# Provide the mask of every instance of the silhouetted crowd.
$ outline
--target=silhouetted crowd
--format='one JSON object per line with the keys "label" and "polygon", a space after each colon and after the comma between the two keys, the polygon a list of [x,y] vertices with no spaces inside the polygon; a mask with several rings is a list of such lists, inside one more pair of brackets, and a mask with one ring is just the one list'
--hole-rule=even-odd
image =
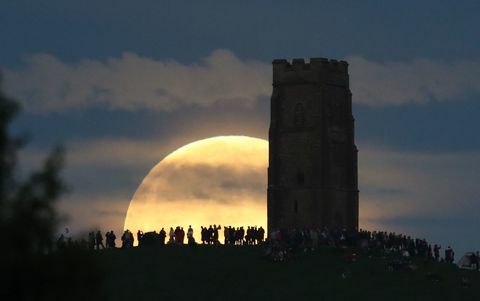
{"label": "silhouetted crowd", "polygon": [[[236,227],[229,226],[224,228],[224,245],[254,245],[263,243],[264,241],[265,230],[260,226],[259,228],[255,227],[247,227],[246,232],[244,227]],[[207,234],[210,229],[209,228],[207,231]],[[202,243],[203,241],[203,235],[202,237]]]}
{"label": "silhouetted crowd", "polygon": [[[382,252],[401,252],[404,257],[416,256],[422,258],[440,261],[440,252],[441,246],[436,244],[433,247],[424,239],[413,238],[405,235],[392,233],[360,230],[358,233],[358,237],[360,242],[360,247]],[[454,263],[454,251],[449,245],[445,250],[444,260],[450,263]]]}
{"label": "silhouetted crowd", "polygon": [[[321,246],[342,247],[357,247],[370,254],[381,254],[396,253],[405,258],[415,257],[438,261],[453,263],[455,259],[455,253],[449,245],[444,251],[444,258],[440,256],[442,247],[438,244],[432,245],[425,240],[391,232],[373,231],[374,232],[364,230],[352,231],[325,228],[321,229],[309,229],[277,230],[272,232],[265,241],[265,231],[262,227],[250,226],[246,228],[241,227],[223,226],[224,245],[235,245],[240,246],[265,244],[265,255],[275,261],[282,261],[292,254],[300,250],[304,252],[315,250]],[[136,234],[139,247],[145,246],[184,245],[197,245],[191,224],[186,231],[180,226],[170,228],[168,232],[163,228],[158,232],[152,231],[144,233],[140,230]],[[87,241],[83,239],[79,242],[72,240],[67,231],[61,234],[56,244],[59,250],[73,245],[95,250],[116,248],[116,237],[114,231],[107,231],[104,237],[100,230],[89,232]],[[201,245],[220,245],[219,234],[222,229],[220,225],[200,226]],[[135,239],[131,231],[125,230],[121,237],[121,248],[133,248]],[[471,259],[478,265],[480,259],[476,257]]]}
{"label": "silhouetted crowd", "polygon": [[[166,241],[167,237],[167,234],[163,227],[157,234],[155,231],[145,233],[138,231],[137,238],[140,246],[157,244],[162,246],[166,244],[173,245],[180,245],[185,244],[185,238],[188,245],[196,245],[197,243],[194,237],[194,231],[191,225],[188,228],[186,234],[184,228],[179,226],[175,228],[171,227],[168,233],[168,241]],[[223,228],[224,242],[225,245],[254,245],[262,243],[264,241],[265,231],[262,227],[250,226],[245,230],[244,227],[239,227],[225,226]],[[219,236],[222,227],[216,224],[208,226],[201,226],[200,232],[201,242],[204,245],[220,245]]]}
{"label": "silhouetted crowd", "polygon": [[392,253],[401,254],[404,258],[415,257],[438,261],[443,260],[449,263],[453,263],[455,254],[452,248],[449,245],[445,250],[444,258],[440,260],[440,252],[441,246],[436,244],[432,247],[425,239],[419,239],[400,234],[377,231],[368,231],[360,229],[359,231],[336,230],[325,229],[295,229],[290,231],[282,230],[273,231],[267,242],[266,255],[275,261],[282,261],[292,253],[301,250],[305,252],[313,250],[321,246],[342,247],[360,247],[360,249],[371,254],[383,254]]}

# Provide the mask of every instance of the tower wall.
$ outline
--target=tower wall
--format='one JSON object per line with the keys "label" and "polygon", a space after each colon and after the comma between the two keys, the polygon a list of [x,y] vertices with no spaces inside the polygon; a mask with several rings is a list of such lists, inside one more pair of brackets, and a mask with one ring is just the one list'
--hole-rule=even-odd
{"label": "tower wall", "polygon": [[320,227],[356,229],[358,225],[357,151],[354,141],[354,120],[352,114],[352,105],[347,62],[313,57],[308,64],[302,59],[293,59],[291,63],[286,60],[273,60],[273,90],[271,100],[271,118],[269,136],[268,205],[268,223],[269,231],[282,228],[307,228]]}

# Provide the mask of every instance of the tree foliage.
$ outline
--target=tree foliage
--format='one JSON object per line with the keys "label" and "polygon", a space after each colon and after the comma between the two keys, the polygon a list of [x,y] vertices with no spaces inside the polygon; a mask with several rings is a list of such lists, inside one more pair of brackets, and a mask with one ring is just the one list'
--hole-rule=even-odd
{"label": "tree foliage", "polygon": [[2,90],[0,85],[0,232],[2,236],[0,248],[0,264],[3,276],[7,279],[0,282],[0,300],[92,300],[98,297],[100,278],[93,258],[88,251],[77,248],[73,248],[60,252],[54,250],[55,240],[55,235],[59,220],[55,205],[67,188],[60,175],[64,161],[64,151],[59,147],[54,149],[45,160],[41,168],[24,179],[19,179],[17,172],[17,153],[24,144],[24,139],[16,138],[11,135],[9,126],[20,111],[19,104],[7,96]]}

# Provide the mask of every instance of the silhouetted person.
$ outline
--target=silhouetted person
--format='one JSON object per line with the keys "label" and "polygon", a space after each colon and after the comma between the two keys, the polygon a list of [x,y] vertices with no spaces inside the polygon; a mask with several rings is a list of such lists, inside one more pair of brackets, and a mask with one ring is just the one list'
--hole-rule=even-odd
{"label": "silhouetted person", "polygon": [[130,248],[133,248],[134,242],[134,237],[132,232],[127,229],[128,235],[128,244]]}
{"label": "silhouetted person", "polygon": [[116,246],[116,242],[115,244],[116,237],[112,229],[109,233],[108,231],[105,235],[106,237],[106,247],[109,248],[115,248]]}
{"label": "silhouetted person", "polygon": [[127,230],[125,230],[121,237],[122,244],[121,246],[122,248],[126,248],[127,246]]}
{"label": "silhouetted person", "polygon": [[175,236],[175,232],[173,228],[171,227],[169,231],[169,239],[168,243],[171,244],[175,243],[174,242]]}
{"label": "silhouetted person", "polygon": [[263,243],[264,239],[265,231],[260,225],[260,228],[258,230],[258,241],[259,243]]}
{"label": "silhouetted person", "polygon": [[445,251],[445,261],[449,263],[453,263],[454,261],[454,252],[453,250],[449,245]]}
{"label": "silhouetted person", "polygon": [[187,239],[188,245],[195,245],[195,240],[193,235],[194,233],[193,229],[190,224],[189,227],[187,231]]}
{"label": "silhouetted person", "polygon": [[206,227],[201,226],[201,238],[202,244],[203,244],[207,243],[207,239],[208,231]]}
{"label": "silhouetted person", "polygon": [[224,245],[230,244],[230,227],[228,227],[224,226]]}
{"label": "silhouetted person", "polygon": [[434,245],[434,249],[433,249],[435,261],[439,261],[440,256],[440,252],[441,246],[436,244]]}
{"label": "silhouetted person", "polygon": [[179,243],[183,245],[184,243],[185,236],[185,232],[183,228],[184,227],[180,227],[179,234]]}
{"label": "silhouetted person", "polygon": [[111,230],[110,233],[110,237],[111,241],[110,244],[111,248],[116,248],[116,235],[115,235],[113,230]]}
{"label": "silhouetted person", "polygon": [[143,241],[143,232],[140,230],[138,230],[137,233],[137,239],[139,246],[142,245]]}
{"label": "silhouetted person", "polygon": [[133,247],[134,241],[133,235],[128,229],[126,230],[125,230],[121,238],[122,242],[122,248],[129,248]]}
{"label": "silhouetted person", "polygon": [[93,232],[89,232],[88,239],[88,247],[90,250],[94,250],[95,248],[96,243],[95,236],[95,232],[91,231]]}
{"label": "silhouetted person", "polygon": [[103,237],[100,231],[101,230],[98,230],[95,236],[95,241],[96,249],[99,250],[101,246],[103,250],[104,248],[105,250],[105,247],[103,243]]}
{"label": "silhouetted person", "polygon": [[245,231],[243,227],[244,226],[240,227],[239,234],[238,233],[239,239],[239,244],[242,245],[244,244]]}
{"label": "silhouetted person", "polygon": [[111,248],[110,245],[111,240],[110,239],[110,233],[108,230],[105,234],[105,245],[107,249]]}
{"label": "silhouetted person", "polygon": [[166,231],[162,228],[159,233],[159,241],[161,246],[164,246],[165,244],[166,235]]}
{"label": "silhouetted person", "polygon": [[211,224],[207,230],[207,234],[206,238],[207,244],[211,244],[213,239],[213,233],[214,231],[212,226]]}
{"label": "silhouetted person", "polygon": [[252,233],[251,228],[252,227],[248,226],[246,232],[245,238],[247,246],[248,245],[252,244],[251,243],[251,239]]}
{"label": "silhouetted person", "polygon": [[220,244],[219,239],[219,232],[218,232],[221,228],[220,224],[217,228],[214,224],[213,233],[213,241],[215,245],[216,245]]}

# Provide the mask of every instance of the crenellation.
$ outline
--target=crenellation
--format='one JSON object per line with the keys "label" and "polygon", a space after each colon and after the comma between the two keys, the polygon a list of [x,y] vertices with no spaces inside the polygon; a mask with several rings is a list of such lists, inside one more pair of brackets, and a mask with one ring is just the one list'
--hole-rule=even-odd
{"label": "crenellation", "polygon": [[348,87],[348,63],[342,60],[329,59],[323,58],[311,58],[308,63],[302,58],[293,58],[290,63],[287,59],[277,59],[272,62],[273,66],[273,85],[292,84],[303,84],[328,82],[333,85],[344,86]]}
{"label": "crenellation", "polygon": [[304,59],[302,58],[296,58],[292,59],[292,64],[291,64],[294,70],[303,70],[310,66],[308,65],[310,64],[306,64]]}
{"label": "crenellation", "polygon": [[277,60],[273,60],[272,64],[277,65],[287,65],[288,63],[289,62],[285,59],[275,59]]}

